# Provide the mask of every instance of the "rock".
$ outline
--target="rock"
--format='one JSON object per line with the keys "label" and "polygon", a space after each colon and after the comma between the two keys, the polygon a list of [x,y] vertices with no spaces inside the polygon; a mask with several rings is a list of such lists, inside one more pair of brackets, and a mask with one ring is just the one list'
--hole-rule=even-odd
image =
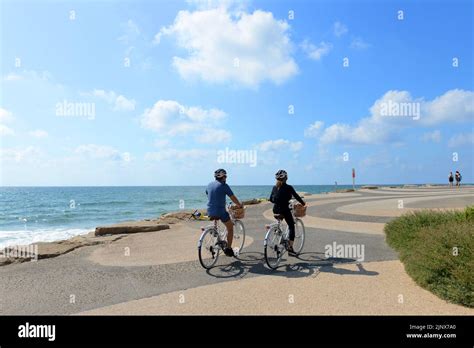
{"label": "rock", "polygon": [[[107,243],[115,241],[124,237],[126,235],[118,235],[102,237],[95,237],[94,232],[92,232],[87,234],[74,237],[70,239],[53,242],[42,242],[33,244],[27,247],[37,246],[37,255],[30,255],[33,257],[0,257],[0,266],[9,265],[7,264],[26,262],[55,257],[65,254],[81,247]],[[10,250],[9,255],[11,255],[12,248],[6,248]]]}
{"label": "rock", "polygon": [[262,202],[260,199],[254,199],[250,200],[242,201],[242,203],[244,206],[247,205],[251,205],[258,204]]}
{"label": "rock", "polygon": [[[183,211],[173,212],[164,214],[157,220],[161,223],[168,224],[175,224],[184,221],[192,220],[192,214],[197,210],[184,210]],[[206,215],[207,211],[204,209],[198,209],[197,212],[201,213],[202,216]]]}
{"label": "rock", "polygon": [[360,187],[363,189],[376,189],[380,188],[378,186],[374,186],[367,185],[365,186]]}
{"label": "rock", "polygon": [[334,192],[339,193],[343,193],[354,192],[354,189],[339,189],[341,190],[337,190]]}
{"label": "rock", "polygon": [[153,223],[147,225],[143,223],[137,222],[132,225],[115,225],[111,226],[97,227],[95,231],[95,235],[98,236],[108,235],[123,234],[137,233],[146,232],[153,232],[162,230],[170,228],[168,224],[161,224]]}

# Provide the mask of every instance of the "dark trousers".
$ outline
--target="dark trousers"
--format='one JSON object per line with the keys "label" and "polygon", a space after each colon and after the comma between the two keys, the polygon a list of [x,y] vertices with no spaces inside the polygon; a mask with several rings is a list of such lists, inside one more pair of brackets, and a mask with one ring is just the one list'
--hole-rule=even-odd
{"label": "dark trousers", "polygon": [[288,209],[282,210],[284,209],[279,209],[278,207],[274,207],[273,211],[275,214],[279,214],[283,215],[286,222],[289,227],[289,239],[290,241],[294,241],[295,237],[295,222],[293,218],[293,216],[290,210]]}

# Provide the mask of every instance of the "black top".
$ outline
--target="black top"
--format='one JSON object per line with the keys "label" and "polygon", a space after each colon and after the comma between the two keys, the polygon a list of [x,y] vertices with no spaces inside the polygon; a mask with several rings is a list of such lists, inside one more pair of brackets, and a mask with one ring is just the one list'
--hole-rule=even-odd
{"label": "black top", "polygon": [[277,186],[274,186],[269,201],[275,204],[273,209],[274,213],[281,213],[285,211],[289,211],[289,202],[293,197],[299,202],[304,205],[306,203],[302,199],[296,192],[292,186],[285,183],[284,182],[278,190]]}

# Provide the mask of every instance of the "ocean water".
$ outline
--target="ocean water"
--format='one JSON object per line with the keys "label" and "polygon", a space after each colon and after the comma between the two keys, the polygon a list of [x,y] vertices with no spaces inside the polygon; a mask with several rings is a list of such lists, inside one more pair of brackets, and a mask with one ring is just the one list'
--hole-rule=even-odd
{"label": "ocean water", "polygon": [[[44,241],[51,241],[65,239],[92,231],[98,226],[125,221],[158,217],[163,213],[180,210],[184,205],[184,209],[206,208],[207,199],[204,186],[158,187],[153,187],[0,187],[0,248],[11,245],[20,245]],[[245,200],[255,198],[267,198],[271,191],[272,186],[231,186],[238,199]],[[311,186],[295,185],[295,190],[313,193],[318,193],[334,191],[335,187],[331,185],[317,185]],[[351,188],[352,186],[338,185],[337,189]]]}

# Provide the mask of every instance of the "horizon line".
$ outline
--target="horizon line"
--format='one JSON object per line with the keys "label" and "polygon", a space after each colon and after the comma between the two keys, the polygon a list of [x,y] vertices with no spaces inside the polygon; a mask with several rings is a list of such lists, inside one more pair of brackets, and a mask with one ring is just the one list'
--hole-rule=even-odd
{"label": "horizon line", "polygon": [[[17,188],[40,187],[106,187],[200,187],[208,185],[206,184],[197,184],[195,185],[0,185],[0,188]],[[354,186],[392,186],[413,185],[438,185],[449,186],[449,183],[402,183],[394,184],[396,183],[384,184],[361,183],[359,184],[355,184]],[[337,185],[333,184],[290,184],[294,186],[353,186],[351,182],[350,184],[342,183],[343,184],[338,183]],[[254,185],[244,184],[231,184],[230,186],[234,187],[245,186],[255,187],[262,186],[273,186],[273,184],[258,184]],[[464,183],[461,185],[472,185],[472,183]]]}

